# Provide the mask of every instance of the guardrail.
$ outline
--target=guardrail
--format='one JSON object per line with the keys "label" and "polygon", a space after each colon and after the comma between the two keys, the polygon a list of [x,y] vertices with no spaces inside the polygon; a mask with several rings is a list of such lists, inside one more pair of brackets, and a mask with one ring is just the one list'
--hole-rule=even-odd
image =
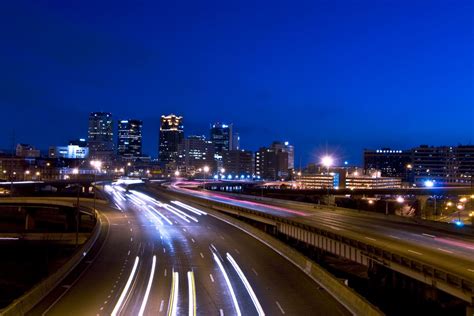
{"label": "guardrail", "polygon": [[292,219],[284,218],[243,207],[210,200],[206,198],[175,191],[168,191],[183,196],[183,195],[201,205],[213,208],[217,208],[221,211],[230,213],[264,223],[274,222],[279,233],[364,265],[368,266],[375,263],[380,264],[450,294],[470,304],[474,304],[474,280],[437,267],[430,262],[410,258],[401,253],[390,252],[361,238],[347,235],[342,232],[337,232],[299,222]]}
{"label": "guardrail", "polygon": [[68,260],[65,264],[54,273],[35,286],[29,291],[19,298],[15,300],[8,306],[2,310],[0,310],[0,315],[5,316],[24,315],[49,294],[80,262],[85,255],[93,246],[100,234],[102,223],[100,216],[97,216],[97,212],[95,209],[94,211],[98,220],[90,237],[86,243],[77,251],[75,255]]}

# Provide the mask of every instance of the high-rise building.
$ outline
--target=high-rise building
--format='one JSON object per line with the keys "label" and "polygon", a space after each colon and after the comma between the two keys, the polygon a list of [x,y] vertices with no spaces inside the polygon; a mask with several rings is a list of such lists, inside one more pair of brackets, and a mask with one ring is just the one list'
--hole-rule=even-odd
{"label": "high-rise building", "polygon": [[364,150],[364,169],[368,171],[372,169],[381,171],[381,176],[386,177],[397,177],[401,178],[405,181],[410,181],[411,171],[412,166],[411,161],[411,150],[395,150],[388,148],[384,148],[376,150]]}
{"label": "high-rise building", "polygon": [[41,156],[40,150],[39,150],[32,146],[28,144],[17,144],[16,149],[16,156],[18,157],[33,158],[37,158]]}
{"label": "high-rise building", "polygon": [[172,162],[177,162],[179,145],[183,141],[184,137],[184,133],[183,120],[182,116],[178,116],[171,114],[166,116],[162,115],[161,119],[159,141],[159,161],[164,164]]}
{"label": "high-rise building", "polygon": [[228,124],[216,123],[211,125],[210,134],[210,139],[214,146],[216,158],[219,160],[222,158],[222,153],[225,151],[234,150],[238,150],[240,147],[240,138],[238,134],[234,133],[233,128],[233,124]]}
{"label": "high-rise building", "polygon": [[288,159],[289,153],[281,148],[272,146],[268,148],[262,146],[255,154],[255,173],[256,177],[261,179],[270,180],[284,179],[288,177],[289,173],[288,163]]}
{"label": "high-rise building", "polygon": [[184,140],[179,146],[179,165],[184,166],[187,172],[192,172],[201,168],[201,169],[207,166],[211,169],[215,171],[214,156],[214,147],[211,141],[206,140],[205,136],[195,135],[191,135],[184,139]]}
{"label": "high-rise building", "polygon": [[253,158],[253,154],[251,151],[241,150],[229,150],[227,151],[223,151],[223,168],[225,169],[224,173],[231,176],[233,178],[238,178],[243,179],[252,177],[254,173],[253,170],[254,165]]}
{"label": "high-rise building", "polygon": [[283,142],[279,141],[274,141],[271,146],[271,148],[284,152],[288,153],[288,169],[294,169],[294,146],[290,145],[288,141]]}
{"label": "high-rise building", "polygon": [[88,137],[89,157],[95,159],[100,159],[107,160],[113,157],[114,152],[113,131],[113,122],[111,113],[103,112],[92,112],[89,116]]}
{"label": "high-rise building", "polygon": [[138,158],[142,156],[142,121],[138,120],[130,119],[132,120],[120,120],[118,123],[118,154],[121,158],[126,159],[134,159]]}

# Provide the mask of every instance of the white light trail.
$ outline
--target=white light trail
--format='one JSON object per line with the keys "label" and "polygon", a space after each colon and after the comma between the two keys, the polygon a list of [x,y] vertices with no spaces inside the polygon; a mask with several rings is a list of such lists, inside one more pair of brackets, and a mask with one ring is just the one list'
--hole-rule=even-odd
{"label": "white light trail", "polygon": [[173,272],[172,275],[172,286],[170,300],[168,314],[168,316],[176,316],[177,314],[177,304],[179,292],[179,276],[178,272]]}
{"label": "white light trail", "polygon": [[142,316],[146,307],[148,299],[153,281],[154,276],[155,272],[156,262],[156,257],[154,254],[153,258],[151,270],[149,279],[148,283],[144,297],[140,310],[138,315],[141,316]]}
{"label": "white light trail", "polygon": [[177,216],[184,220],[188,223],[190,223],[190,221],[184,216],[170,208],[168,204],[164,204],[163,207]]}
{"label": "white light trail", "polygon": [[190,206],[179,201],[171,201],[172,204],[178,205],[198,215],[207,215],[207,213],[205,212]]}
{"label": "white light trail", "polygon": [[196,316],[196,294],[195,285],[194,274],[192,271],[188,271],[187,275],[188,277],[188,288],[189,304],[188,315],[191,316]]}
{"label": "white light trail", "polygon": [[223,275],[227,285],[232,298],[237,315],[240,316],[241,314],[240,308],[236,297],[231,283],[229,278],[220,260],[216,254],[214,253],[213,252],[213,257],[217,264]]}
{"label": "white light trail", "polygon": [[252,300],[257,311],[259,316],[264,316],[265,314],[262,307],[251,286],[244,274],[232,256],[228,253],[226,254],[227,258],[234,268],[245,287]]}
{"label": "white light trail", "polygon": [[152,210],[166,221],[171,225],[173,225],[173,224],[169,219],[156,209],[153,207],[149,205],[148,204],[148,208]]}
{"label": "white light trail", "polygon": [[[196,222],[198,222],[198,220],[194,217],[190,215],[189,215],[182,211],[168,204],[164,204],[164,206],[167,210],[171,211],[177,215],[178,215],[177,213],[181,214],[183,216],[192,220]],[[181,215],[180,217],[182,218]]]}
{"label": "white light trail", "polygon": [[112,316],[116,316],[121,308],[122,305],[126,295],[128,291],[135,274],[138,265],[139,259],[139,257],[137,256],[134,263],[131,273],[123,290],[111,314]]}

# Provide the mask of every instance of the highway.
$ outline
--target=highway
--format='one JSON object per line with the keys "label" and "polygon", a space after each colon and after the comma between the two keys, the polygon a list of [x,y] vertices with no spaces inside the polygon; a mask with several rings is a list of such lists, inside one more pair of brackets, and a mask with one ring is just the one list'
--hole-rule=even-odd
{"label": "highway", "polygon": [[419,261],[429,262],[465,278],[474,280],[474,236],[441,229],[436,229],[425,225],[410,223],[392,216],[387,217],[374,214],[360,213],[356,211],[326,210],[318,210],[310,205],[304,206],[300,203],[292,203],[288,201],[274,202],[264,202],[254,201],[255,197],[239,196],[207,191],[190,190],[173,184],[169,189],[183,193],[229,204],[249,208],[257,211],[298,221],[307,224],[329,230],[355,238],[361,238],[367,243],[387,250],[396,252]]}
{"label": "highway", "polygon": [[175,200],[166,196],[154,196],[131,190],[127,192],[120,186],[108,185],[103,188],[111,202],[109,206],[100,206],[101,215],[109,227],[101,249],[95,256],[87,260],[88,268],[67,284],[63,284],[33,310],[30,315],[223,315],[349,315],[348,311],[300,270],[268,247],[240,230],[213,217],[207,215],[204,209],[193,208],[183,200]]}

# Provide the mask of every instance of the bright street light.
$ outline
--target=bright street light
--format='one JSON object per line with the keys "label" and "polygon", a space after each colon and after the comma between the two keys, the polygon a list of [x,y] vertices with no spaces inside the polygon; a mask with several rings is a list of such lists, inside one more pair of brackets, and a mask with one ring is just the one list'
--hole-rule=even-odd
{"label": "bright street light", "polygon": [[174,174],[177,178],[180,174],[180,173],[177,169],[174,173]]}
{"label": "bright street light", "polygon": [[322,165],[328,168],[332,166],[334,163],[334,158],[330,156],[327,155],[327,156],[322,157],[321,161]]}
{"label": "bright street light", "polygon": [[405,201],[403,197],[400,196],[396,198],[396,201],[399,203],[403,203]]}
{"label": "bright street light", "polygon": [[203,170],[205,173],[209,172],[210,169],[209,166],[204,166]]}
{"label": "bright street light", "polygon": [[434,181],[430,180],[426,180],[424,183],[425,187],[433,187],[434,185]]}
{"label": "bright street light", "polygon": [[220,170],[222,174],[223,173],[225,172],[225,168],[221,168]]}

